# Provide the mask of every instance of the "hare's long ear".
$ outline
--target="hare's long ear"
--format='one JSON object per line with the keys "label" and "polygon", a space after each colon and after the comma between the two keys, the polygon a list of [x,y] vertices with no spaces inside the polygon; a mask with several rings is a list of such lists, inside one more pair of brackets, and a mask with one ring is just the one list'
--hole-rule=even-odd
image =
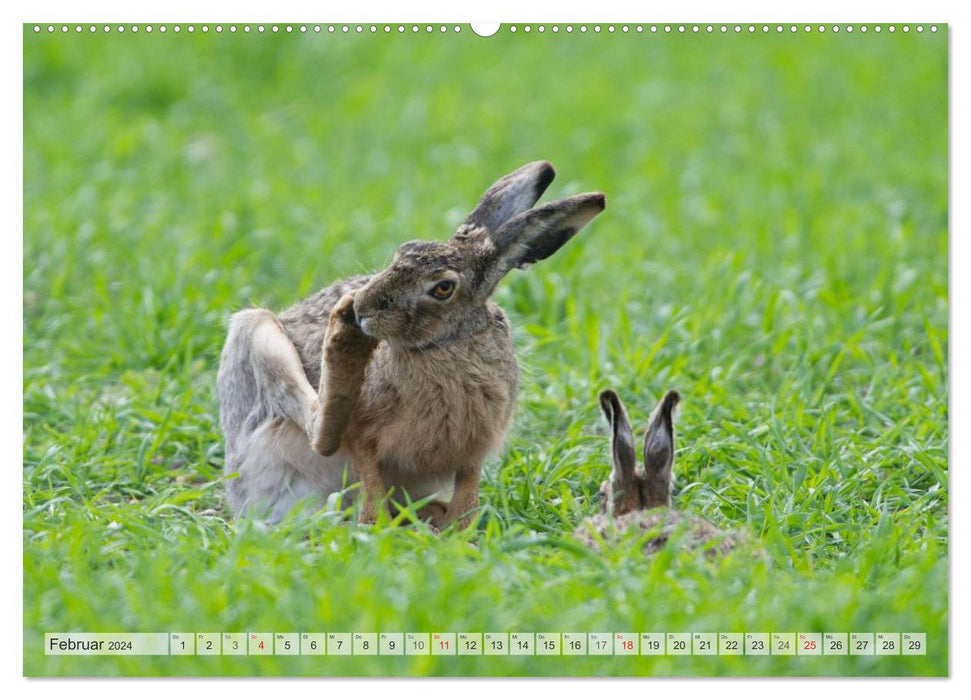
{"label": "hare's long ear", "polygon": [[491,233],[496,231],[508,220],[532,207],[542,195],[555,177],[555,170],[548,161],[537,161],[528,164],[501,178],[486,191],[475,208],[459,228],[459,231],[482,228]]}
{"label": "hare's long ear", "polygon": [[670,506],[670,499],[674,446],[673,412],[680,400],[680,395],[675,391],[668,391],[655,409],[651,416],[644,443],[645,490],[644,501],[647,507],[662,506]]}
{"label": "hare's long ear", "polygon": [[630,493],[634,485],[634,477],[636,458],[635,447],[631,425],[624,406],[618,395],[613,390],[606,390],[600,393],[599,398],[602,412],[611,430],[611,444],[612,464],[611,481],[613,494],[623,491]]}
{"label": "hare's long ear", "polygon": [[584,193],[560,200],[523,212],[508,221],[489,237],[491,244],[487,252],[479,262],[479,273],[477,281],[477,295],[490,294],[505,274],[513,268],[524,269],[533,263],[550,257],[605,208],[607,198],[601,193]]}

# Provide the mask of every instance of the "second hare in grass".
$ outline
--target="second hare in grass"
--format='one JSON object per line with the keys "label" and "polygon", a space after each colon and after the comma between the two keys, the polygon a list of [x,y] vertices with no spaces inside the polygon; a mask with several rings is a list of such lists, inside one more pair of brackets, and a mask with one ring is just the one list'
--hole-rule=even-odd
{"label": "second hare in grass", "polygon": [[724,555],[738,544],[738,533],[721,531],[706,520],[671,509],[671,487],[674,456],[674,411],[681,399],[677,391],[668,391],[651,415],[644,440],[642,469],[637,468],[636,448],[630,422],[622,401],[613,390],[605,390],[599,396],[601,409],[610,429],[612,463],[610,478],[601,485],[602,512],[584,521],[576,530],[576,538],[596,548],[633,528],[650,535],[643,546],[647,554],[658,552],[675,534],[681,544],[690,548],[703,548],[707,555]]}

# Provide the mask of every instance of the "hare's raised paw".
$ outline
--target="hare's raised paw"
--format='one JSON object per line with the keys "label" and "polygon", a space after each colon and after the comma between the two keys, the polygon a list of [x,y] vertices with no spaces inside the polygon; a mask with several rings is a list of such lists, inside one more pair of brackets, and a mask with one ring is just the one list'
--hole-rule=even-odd
{"label": "hare's raised paw", "polygon": [[331,311],[329,317],[329,323],[332,324],[338,322],[350,325],[356,325],[356,318],[353,306],[355,298],[355,292],[351,291],[343,295],[334,306]]}
{"label": "hare's raised paw", "polygon": [[321,382],[319,393],[320,406],[316,420],[312,443],[313,449],[323,456],[330,456],[339,449],[353,412],[358,402],[367,367],[379,341],[364,334],[355,321],[353,308],[354,294],[350,293],[343,296],[331,311],[323,343]]}
{"label": "hare's raised paw", "polygon": [[330,314],[324,342],[325,355],[328,361],[347,358],[352,361],[356,360],[365,364],[377,346],[378,340],[364,333],[357,322],[353,306],[355,293],[351,292],[343,296],[334,307]]}

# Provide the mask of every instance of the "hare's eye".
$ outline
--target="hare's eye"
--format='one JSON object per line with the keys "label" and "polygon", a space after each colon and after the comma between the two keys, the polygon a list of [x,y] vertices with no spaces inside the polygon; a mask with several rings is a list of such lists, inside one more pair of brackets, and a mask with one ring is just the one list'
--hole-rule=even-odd
{"label": "hare's eye", "polygon": [[431,296],[439,300],[445,300],[452,296],[456,286],[455,282],[451,280],[442,280],[435,285],[430,292]]}

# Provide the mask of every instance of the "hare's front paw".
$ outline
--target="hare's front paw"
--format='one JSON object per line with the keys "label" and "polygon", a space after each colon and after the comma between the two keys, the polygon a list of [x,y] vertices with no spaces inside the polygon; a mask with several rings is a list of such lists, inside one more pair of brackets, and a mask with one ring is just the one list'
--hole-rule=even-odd
{"label": "hare's front paw", "polygon": [[323,344],[323,358],[321,370],[320,405],[312,442],[313,449],[323,456],[330,456],[339,449],[352,414],[358,402],[365,377],[366,368],[379,341],[366,335],[356,324],[353,307],[354,297],[352,293],[341,298],[330,314]]}
{"label": "hare's front paw", "polygon": [[330,314],[324,342],[324,353],[328,363],[346,363],[362,366],[366,365],[378,343],[377,340],[365,334],[357,323],[353,307],[354,293],[348,293],[343,296],[334,307]]}
{"label": "hare's front paw", "polygon": [[417,513],[420,520],[427,522],[435,531],[440,531],[448,525],[447,508],[446,504],[436,501],[431,501],[420,508]]}

